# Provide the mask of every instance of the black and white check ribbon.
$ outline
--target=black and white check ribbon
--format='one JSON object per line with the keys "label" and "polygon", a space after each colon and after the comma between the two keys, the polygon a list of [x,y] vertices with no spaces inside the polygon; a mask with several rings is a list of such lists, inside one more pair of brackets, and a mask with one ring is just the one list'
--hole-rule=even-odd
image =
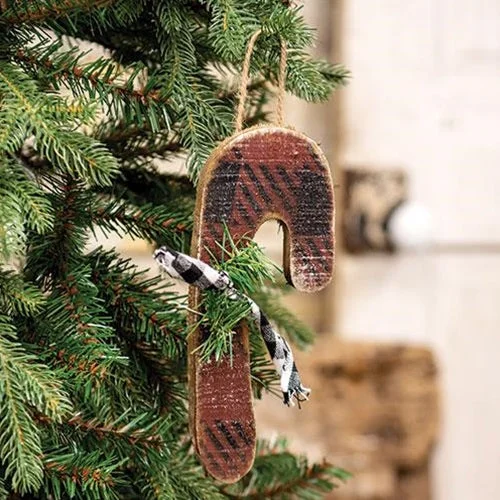
{"label": "black and white check ribbon", "polygon": [[299,402],[307,400],[310,390],[302,385],[294,360],[292,351],[285,339],[274,330],[270,323],[257,304],[253,300],[237,291],[227,273],[219,271],[202,261],[185,254],[177,252],[166,247],[162,247],[154,253],[154,258],[163,269],[173,278],[179,279],[202,290],[218,290],[224,293],[230,298],[236,300],[241,299],[249,302],[251,309],[251,315],[259,329],[277,372],[280,377],[280,384],[283,395],[283,402],[289,406],[294,405],[293,398],[297,399]]}

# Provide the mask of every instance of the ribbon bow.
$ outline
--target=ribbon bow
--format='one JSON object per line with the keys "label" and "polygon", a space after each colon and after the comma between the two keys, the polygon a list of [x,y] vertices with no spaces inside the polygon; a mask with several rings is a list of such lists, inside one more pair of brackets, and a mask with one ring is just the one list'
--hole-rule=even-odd
{"label": "ribbon bow", "polygon": [[236,290],[229,276],[223,271],[219,271],[202,261],[185,254],[178,252],[164,246],[155,251],[154,257],[157,262],[167,273],[170,277],[181,280],[202,290],[217,290],[226,294],[231,300],[245,300],[250,304],[252,318],[257,325],[280,379],[280,384],[283,395],[283,402],[289,406],[294,406],[293,397],[299,402],[307,400],[311,390],[302,385],[291,348],[283,337],[273,329],[269,321],[255,302],[250,298]]}

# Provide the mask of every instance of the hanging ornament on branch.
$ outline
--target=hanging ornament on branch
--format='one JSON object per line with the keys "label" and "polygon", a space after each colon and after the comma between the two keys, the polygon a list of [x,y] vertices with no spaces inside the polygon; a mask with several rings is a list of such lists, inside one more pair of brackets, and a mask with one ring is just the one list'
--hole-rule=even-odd
{"label": "hanging ornament on branch", "polygon": [[[264,221],[275,218],[284,226],[284,271],[288,282],[300,291],[315,292],[326,286],[332,278],[334,265],[334,192],[328,162],[317,144],[301,133],[284,126],[284,102],[286,71],[286,46],[282,41],[278,89],[276,124],[257,126],[242,131],[251,56],[259,31],[250,38],[244,62],[238,107],[236,115],[236,133],[215,149],[203,168],[198,185],[191,257],[162,248],[154,256],[173,277],[179,277],[192,284],[189,295],[190,310],[196,312],[201,308],[202,291],[211,287],[240,298],[228,277],[207,265],[212,257],[222,261],[224,232],[228,231],[233,241],[244,243],[253,237]],[[196,450],[206,470],[214,477],[226,483],[235,482],[248,472],[254,461],[256,440],[250,373],[249,328],[244,320],[238,325],[232,338],[231,353],[220,360],[200,361],[200,348],[210,332],[199,327],[197,314],[191,313],[189,320],[194,329],[188,339],[190,406],[190,426]],[[310,392],[301,385],[288,344],[272,329],[256,304],[250,301],[253,320],[258,321],[261,333],[281,376],[281,385],[287,404],[294,396],[301,398]]]}

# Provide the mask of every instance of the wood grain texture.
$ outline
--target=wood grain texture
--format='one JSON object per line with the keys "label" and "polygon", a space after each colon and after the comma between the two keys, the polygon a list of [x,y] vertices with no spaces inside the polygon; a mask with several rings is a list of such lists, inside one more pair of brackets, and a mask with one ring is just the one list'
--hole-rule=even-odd
{"label": "wood grain texture", "polygon": [[[192,255],[206,261],[210,261],[210,252],[219,260],[222,252],[217,243],[223,241],[224,225],[228,228],[233,240],[237,242],[243,237],[252,238],[262,223],[269,219],[277,219],[284,224],[284,269],[288,281],[301,291],[312,292],[322,289],[332,279],[334,264],[334,198],[329,166],[319,147],[310,139],[294,130],[271,126],[250,128],[228,139],[218,147],[207,161],[199,182],[192,247]],[[252,467],[255,451],[255,429],[250,378],[250,365],[247,326],[239,325],[233,341],[233,359],[201,364],[195,351],[209,332],[196,331],[190,336],[189,347],[190,407],[191,428],[197,452],[209,473],[221,481],[236,482]],[[200,295],[194,288],[190,293],[190,309],[198,311]]]}

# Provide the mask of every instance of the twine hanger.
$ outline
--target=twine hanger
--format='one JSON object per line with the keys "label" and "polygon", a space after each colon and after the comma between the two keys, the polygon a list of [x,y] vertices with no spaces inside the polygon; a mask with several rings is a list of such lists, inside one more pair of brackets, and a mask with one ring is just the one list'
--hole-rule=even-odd
{"label": "twine hanger", "polygon": [[[236,132],[241,132],[243,125],[244,114],[246,98],[247,99],[250,64],[251,58],[256,41],[263,30],[260,29],[253,34],[248,43],[243,65],[241,81],[239,91],[239,99],[235,122],[235,126]],[[278,93],[276,105],[276,125],[280,126],[284,126],[284,108],[285,88],[286,76],[287,54],[287,48],[284,40],[281,38],[281,45],[278,81]]]}

